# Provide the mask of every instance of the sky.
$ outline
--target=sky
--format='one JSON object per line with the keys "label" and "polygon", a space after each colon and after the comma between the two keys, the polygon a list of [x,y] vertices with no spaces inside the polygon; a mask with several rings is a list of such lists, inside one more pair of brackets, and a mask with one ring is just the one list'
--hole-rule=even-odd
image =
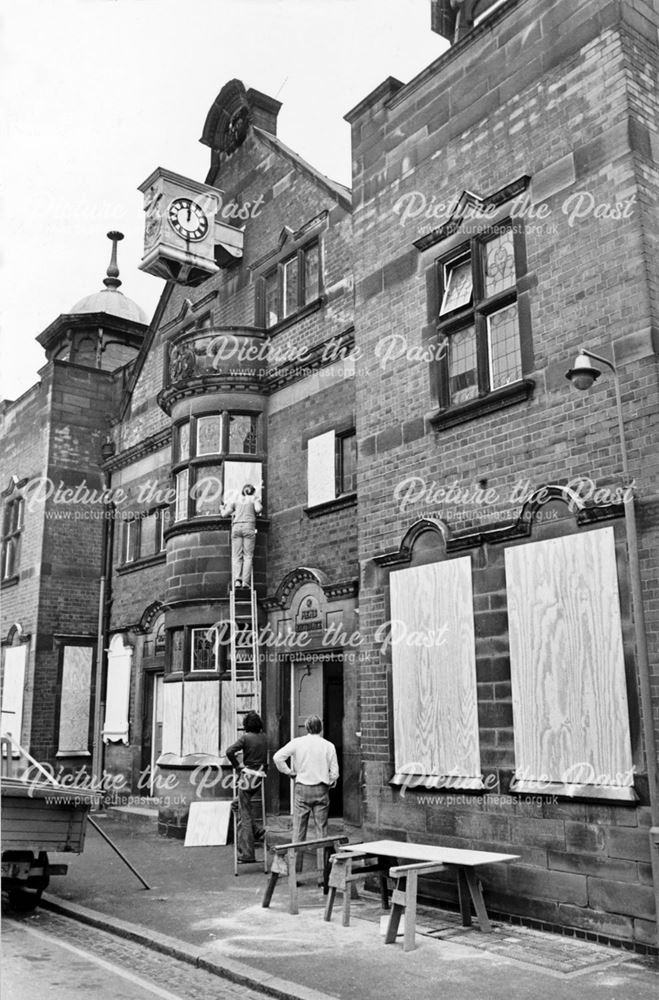
{"label": "sky", "polygon": [[111,247],[105,233],[118,229],[126,235],[118,250],[123,292],[152,316],[164,282],[138,270],[143,240],[143,205],[137,187],[158,165],[204,182],[211,152],[198,142],[208,110],[224,84],[234,77],[282,102],[277,135],[327,176],[350,185],[350,132],[343,116],[389,75],[406,83],[444,51],[447,43],[430,29],[430,0],[33,0],[3,0],[0,16],[0,399],[16,399],[35,382],[46,355],[33,338],[82,297],[101,289]]}

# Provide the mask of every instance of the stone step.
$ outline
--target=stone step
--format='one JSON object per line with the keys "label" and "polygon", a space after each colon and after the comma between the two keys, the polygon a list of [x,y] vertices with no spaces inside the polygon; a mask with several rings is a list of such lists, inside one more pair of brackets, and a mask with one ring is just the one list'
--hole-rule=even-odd
{"label": "stone step", "polygon": [[113,822],[125,824],[135,829],[142,829],[146,827],[150,829],[156,829],[158,822],[158,809],[156,800],[152,800],[149,804],[121,806],[107,806],[105,813],[107,818]]}

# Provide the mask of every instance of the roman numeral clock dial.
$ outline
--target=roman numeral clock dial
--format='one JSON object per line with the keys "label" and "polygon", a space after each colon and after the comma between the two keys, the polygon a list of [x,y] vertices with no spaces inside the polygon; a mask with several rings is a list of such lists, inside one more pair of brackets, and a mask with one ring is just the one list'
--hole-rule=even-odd
{"label": "roman numeral clock dial", "polygon": [[207,216],[201,207],[189,198],[179,197],[171,202],[168,212],[168,220],[174,231],[185,240],[194,241],[201,241],[207,234],[209,225]]}

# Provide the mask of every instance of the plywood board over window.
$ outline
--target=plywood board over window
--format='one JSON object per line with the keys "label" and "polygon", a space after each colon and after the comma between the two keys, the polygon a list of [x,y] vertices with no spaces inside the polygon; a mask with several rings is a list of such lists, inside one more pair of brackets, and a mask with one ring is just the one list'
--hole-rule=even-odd
{"label": "plywood board over window", "polygon": [[336,448],[335,431],[332,430],[309,439],[307,446],[308,454],[307,479],[307,500],[309,508],[332,500],[336,498],[336,485],[335,452]]}
{"label": "plywood board over window", "polygon": [[183,682],[164,683],[163,698],[163,714],[162,747],[163,754],[172,754],[179,757],[181,752],[183,697]]}
{"label": "plywood board over window", "polygon": [[94,651],[91,646],[67,645],[63,651],[58,755],[89,756],[89,728],[91,701],[92,669]]}
{"label": "plywood board over window", "polygon": [[471,558],[465,557],[445,562],[393,572],[390,579],[391,601],[390,640],[392,659],[395,771],[394,783],[405,784],[411,775],[424,776],[414,784],[475,788],[483,787],[480,765],[471,570]]}
{"label": "plywood board over window", "polygon": [[14,647],[6,646],[4,652],[1,728],[2,734],[11,734],[16,743],[20,743],[23,717],[25,677],[28,647],[26,643]]}
{"label": "plywood board over window", "polygon": [[516,791],[553,791],[568,794],[634,800],[633,772],[613,527],[608,527],[581,534],[546,540],[508,549],[505,555],[509,621],[516,764]]}

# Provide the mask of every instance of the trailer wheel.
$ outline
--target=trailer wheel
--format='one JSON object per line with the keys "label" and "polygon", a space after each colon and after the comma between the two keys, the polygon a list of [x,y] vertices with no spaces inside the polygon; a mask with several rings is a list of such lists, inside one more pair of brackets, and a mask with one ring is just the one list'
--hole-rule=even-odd
{"label": "trailer wheel", "polygon": [[47,852],[40,852],[36,860],[31,852],[5,852],[2,860],[27,861],[31,862],[31,868],[35,869],[35,874],[29,874],[25,877],[7,879],[3,888],[7,893],[9,905],[17,912],[29,912],[35,909],[39,903],[43,892],[49,884],[49,865]]}
{"label": "trailer wheel", "polygon": [[24,913],[33,911],[39,903],[42,895],[43,890],[39,889],[33,890],[21,887],[11,887],[7,892],[9,904],[14,911]]}

